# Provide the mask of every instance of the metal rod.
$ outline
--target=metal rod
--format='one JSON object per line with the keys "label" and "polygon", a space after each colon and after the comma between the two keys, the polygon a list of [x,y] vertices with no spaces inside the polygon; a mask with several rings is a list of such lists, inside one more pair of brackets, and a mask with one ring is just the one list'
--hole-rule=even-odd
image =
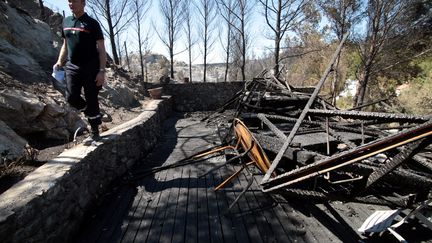
{"label": "metal rod", "polygon": [[[364,155],[336,165],[332,167],[327,168],[310,173],[300,177],[296,179],[290,180],[288,182],[282,183],[276,186],[264,189],[263,188],[263,192],[267,192],[278,189],[304,180],[313,177],[320,175],[333,170],[337,169],[355,162],[359,161],[377,154],[380,153],[387,151],[390,149],[397,147],[424,137],[427,136],[432,135],[432,132],[427,132],[429,133],[423,134],[418,136],[401,142],[384,148],[379,150],[368,153]],[[286,175],[282,175],[276,178],[279,179],[289,175],[289,173],[286,173]]]}
{"label": "metal rod", "polygon": [[[325,123],[326,139],[326,146],[327,156],[331,155],[330,154],[330,147],[329,130],[329,120],[327,116],[326,119]],[[323,101],[322,104],[325,110],[327,110],[326,107],[325,103]]]}
{"label": "metal rod", "polygon": [[242,191],[236,198],[229,206],[228,211],[231,210],[231,209],[238,201],[246,192],[246,191],[252,186],[253,182],[254,179],[252,175],[251,174],[251,178],[249,178],[247,186],[242,190]]}
{"label": "metal rod", "polygon": [[350,33],[346,33],[343,38],[334,54],[332,59],[316,87],[308,102],[303,110],[301,114],[286,140],[281,149],[272,163],[269,169],[264,176],[260,184],[263,184],[269,181],[270,177],[273,173],[293,139],[302,122],[322,87],[328,75],[332,70],[334,64],[342,49],[342,47],[347,38]]}
{"label": "metal rod", "polygon": [[[340,153],[325,160],[316,162],[314,163],[286,173],[278,176],[268,181],[268,183],[281,180],[288,181],[269,188],[263,189],[264,192],[275,190],[283,187],[327,172],[367,158],[377,154],[419,139],[432,135],[432,121],[418,127],[399,134],[394,135],[387,138],[372,142],[359,147],[353,150],[348,151],[345,153]],[[291,176],[291,180],[287,178]]]}
{"label": "metal rod", "polygon": [[234,179],[242,170],[246,168],[246,166],[247,166],[251,165],[255,163],[256,162],[252,161],[244,165],[237,171],[228,178],[218,185],[214,190],[216,191],[223,187],[228,183]]}

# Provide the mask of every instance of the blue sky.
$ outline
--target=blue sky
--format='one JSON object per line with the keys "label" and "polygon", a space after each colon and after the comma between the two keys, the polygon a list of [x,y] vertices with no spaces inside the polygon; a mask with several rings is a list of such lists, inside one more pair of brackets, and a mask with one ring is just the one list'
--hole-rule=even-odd
{"label": "blue sky", "polygon": [[[263,21],[259,21],[260,15],[259,13],[254,13],[255,17],[251,20],[250,27],[252,43],[250,49],[256,56],[261,56],[267,48],[272,45],[272,42],[264,38],[262,32],[264,28]],[[60,12],[65,11],[66,16],[70,15],[71,13],[69,9],[67,0],[44,0],[44,5],[55,11]],[[209,62],[223,62],[224,59],[223,54],[223,50],[219,42],[217,38],[212,51],[209,57]],[[162,44],[156,33],[152,33],[153,37],[151,41],[152,45],[152,52],[155,53],[162,54],[168,57],[168,53],[166,49]],[[137,52],[135,37],[134,35],[128,36],[124,36],[128,44],[128,52]],[[159,11],[158,6],[158,1],[154,0],[153,2],[150,19],[157,20]],[[203,62],[199,50],[196,46],[193,51],[195,58],[193,62],[195,65]],[[175,56],[174,59],[180,61],[188,62],[187,51],[185,51]],[[181,39],[180,41],[176,43],[178,50],[184,50],[186,45]],[[107,51],[110,52],[109,40],[105,41]],[[132,30],[128,30],[127,33],[136,33]],[[151,26],[150,22],[147,26]],[[217,29],[214,33],[217,34]]]}

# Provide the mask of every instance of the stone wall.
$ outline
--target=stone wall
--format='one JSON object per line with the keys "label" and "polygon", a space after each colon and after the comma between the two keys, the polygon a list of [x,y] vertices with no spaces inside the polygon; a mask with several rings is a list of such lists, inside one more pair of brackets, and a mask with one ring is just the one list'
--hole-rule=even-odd
{"label": "stone wall", "polygon": [[210,111],[218,109],[243,88],[245,82],[224,82],[222,83],[193,83],[171,84],[167,84],[163,85],[163,94],[167,94],[173,96],[173,110],[184,112],[199,111]]}
{"label": "stone wall", "polygon": [[215,110],[223,105],[243,87],[244,82],[232,82],[228,83],[208,83],[168,84],[164,85],[163,100],[154,100],[147,106],[147,110],[138,117],[102,134],[104,141],[97,146],[88,146],[78,145],[64,152],[57,157],[40,167],[0,196],[0,242],[67,242],[78,228],[86,211],[97,198],[104,193],[111,182],[123,174],[136,162],[140,161],[151,151],[158,141],[162,131],[162,123],[170,114],[172,109],[183,112]]}
{"label": "stone wall", "polygon": [[162,129],[162,121],[170,115],[172,105],[168,97],[166,101],[154,100],[147,106],[148,110],[144,112],[138,117],[106,132],[101,134],[104,141],[97,146],[88,146],[78,145],[64,152],[57,157],[40,167],[0,196],[0,236],[1,242],[67,242],[77,229],[86,209],[103,193],[111,181],[125,173],[130,166],[141,159],[151,151],[161,135]]}

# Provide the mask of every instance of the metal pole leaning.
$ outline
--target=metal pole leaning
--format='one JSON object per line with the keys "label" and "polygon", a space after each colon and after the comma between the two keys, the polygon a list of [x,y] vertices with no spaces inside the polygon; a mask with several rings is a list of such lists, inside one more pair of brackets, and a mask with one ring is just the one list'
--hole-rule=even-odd
{"label": "metal pole leaning", "polygon": [[282,147],[279,151],[276,157],[273,161],[270,167],[264,176],[260,184],[262,185],[270,181],[270,177],[273,173],[293,139],[309,109],[313,103],[325,81],[329,73],[330,73],[337,58],[342,49],[343,45],[347,38],[349,34],[349,32],[343,36],[343,38],[335,52],[328,66],[324,72],[321,78],[309,100],[306,105],[297,121],[286,140]]}

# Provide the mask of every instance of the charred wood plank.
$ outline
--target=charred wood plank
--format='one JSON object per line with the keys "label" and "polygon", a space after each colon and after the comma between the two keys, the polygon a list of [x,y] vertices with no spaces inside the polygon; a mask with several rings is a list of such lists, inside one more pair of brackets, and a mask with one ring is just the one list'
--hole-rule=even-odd
{"label": "charred wood plank", "polygon": [[[392,173],[399,176],[404,179],[403,183],[410,185],[417,188],[426,188],[430,189],[432,186],[432,179],[429,177],[422,176],[405,170],[396,170]],[[396,180],[400,183],[402,181],[398,180]]]}
{"label": "charred wood plank", "polygon": [[[343,131],[361,134],[361,129],[354,128],[346,126],[339,125],[336,123],[332,123],[332,122],[329,124],[330,128],[331,128]],[[263,114],[267,119],[284,121],[290,123],[294,123],[298,120],[297,119],[290,117],[289,117],[278,115]],[[322,127],[325,126],[325,122],[314,121],[304,120],[303,123],[305,124],[318,126]],[[253,113],[243,113],[241,118],[258,118],[258,115]],[[379,137],[380,134],[375,132],[368,131],[364,131],[364,134],[370,136],[375,137]]]}
{"label": "charred wood plank", "polygon": [[305,94],[310,94],[308,95],[312,94],[315,89],[315,86],[293,86],[294,93],[295,92],[297,92]]}
{"label": "charred wood plank", "polygon": [[288,96],[274,95],[269,95],[264,97],[264,100],[269,101],[285,102],[300,101],[308,101],[309,99],[309,97],[307,96],[298,96],[292,97]]}
{"label": "charred wood plank", "polygon": [[432,135],[432,121],[406,131],[405,132],[374,141],[346,152],[340,153],[322,161],[319,161],[273,178],[263,185],[265,186],[264,191],[269,191],[284,187],[312,177],[317,176],[323,173],[328,172],[370,157],[379,153],[384,152],[393,148],[399,147],[407,143]]}
{"label": "charred wood plank", "polygon": [[429,160],[424,157],[419,155],[415,155],[413,158],[416,164],[420,165],[421,167],[426,169],[430,172],[432,172],[432,164],[431,160]]}
{"label": "charred wood plank", "polygon": [[375,196],[361,196],[357,197],[353,197],[352,201],[362,203],[380,205],[389,206],[393,206],[405,208],[411,206],[412,202],[412,198],[408,196],[396,197],[383,197],[379,198]]}
{"label": "charred wood plank", "polygon": [[272,111],[277,112],[275,111],[284,112],[288,112],[293,111],[298,109],[298,107],[292,106],[288,106],[280,108],[271,107],[267,106],[258,106],[245,103],[242,104],[242,105],[248,108],[251,108],[256,110],[257,111]]}
{"label": "charred wood plank", "polygon": [[[287,137],[284,133],[275,126],[271,121],[267,119],[266,114],[259,113],[257,116],[263,123],[267,125],[270,130],[280,139],[285,140]],[[344,138],[338,134],[337,133],[337,132],[332,129],[329,129],[329,132],[333,139],[344,143],[351,148],[356,147],[356,145],[347,139]],[[319,125],[325,129],[325,125],[320,123]]]}
{"label": "charred wood plank", "polygon": [[290,92],[292,92],[291,86],[285,81],[285,83],[284,83],[280,80],[278,78],[277,79],[275,75],[271,75],[271,78],[277,83],[279,83],[286,89]]}
{"label": "charred wood plank", "polygon": [[399,198],[378,198],[374,196],[363,196],[353,197],[337,195],[332,195],[331,193],[317,192],[319,191],[301,189],[291,188],[287,188],[276,191],[277,193],[289,198],[304,199],[312,200],[316,202],[327,202],[331,200],[337,200],[346,202],[349,201],[363,203],[381,205],[388,205],[390,204],[394,206],[407,207],[410,203],[410,198],[405,197]]}
{"label": "charred wood plank", "polygon": [[[358,126],[362,124],[365,126],[379,125],[384,124],[388,124],[389,122],[385,120],[358,120],[356,121],[345,122],[341,121],[337,123],[340,125],[345,126],[350,126],[350,127],[354,126]],[[419,124],[406,124],[408,125],[392,127],[381,126],[377,129],[381,130],[398,129],[408,129],[416,126]]]}
{"label": "charred wood plank", "polygon": [[[303,149],[299,148],[295,148],[289,147],[284,154],[284,158],[291,160],[304,165],[323,159],[328,157],[321,154]],[[283,140],[274,137],[261,134],[253,133],[253,135],[259,142],[262,147],[266,150],[275,153],[279,151],[282,146]]]}
{"label": "charred wood plank", "polygon": [[265,114],[260,113],[256,116],[275,134],[279,139],[285,140],[287,138],[285,134],[280,130],[269,120],[267,118]]}
{"label": "charred wood plank", "polygon": [[344,118],[361,119],[371,120],[371,119],[391,121],[404,122],[418,122],[420,123],[428,121],[432,119],[432,117],[428,116],[417,116],[406,114],[386,113],[372,112],[350,111],[330,110],[326,110],[310,109],[309,114],[317,115],[322,116],[328,117],[335,116],[339,116]]}
{"label": "charred wood plank", "polygon": [[268,87],[273,88],[272,90],[276,91],[282,94],[284,94],[290,96],[292,95],[292,92],[290,92],[287,90],[282,86],[282,87],[278,85],[263,78],[259,79],[256,78],[252,81],[258,83],[265,86],[270,86]]}
{"label": "charred wood plank", "polygon": [[[418,175],[414,173],[398,168],[387,175],[382,178],[385,182],[386,181],[390,183],[398,182],[398,184],[404,186],[418,189],[419,188],[432,188],[432,179],[424,176]],[[362,163],[358,163],[356,164],[352,164],[346,168],[348,171],[354,171],[360,174],[367,174],[371,173],[377,169],[377,166],[374,166]]]}
{"label": "charred wood plank", "polygon": [[429,145],[431,141],[427,139],[421,139],[410,144],[404,149],[398,153],[395,157],[391,158],[389,162],[382,166],[377,170],[376,170],[369,176],[365,187],[367,188],[378,181],[380,178],[394,170],[395,168],[405,162],[420,150]]}

